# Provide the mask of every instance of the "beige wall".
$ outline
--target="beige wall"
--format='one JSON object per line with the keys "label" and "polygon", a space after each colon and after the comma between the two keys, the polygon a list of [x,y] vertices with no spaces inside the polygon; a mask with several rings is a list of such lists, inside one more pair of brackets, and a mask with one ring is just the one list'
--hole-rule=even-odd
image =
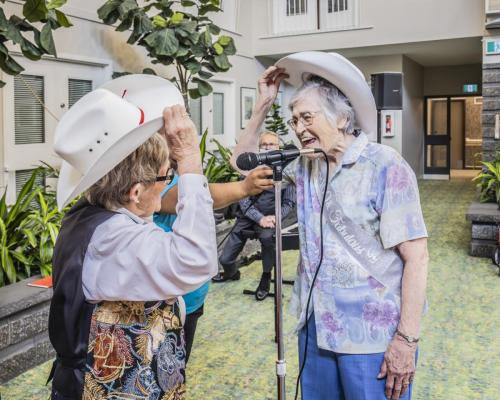
{"label": "beige wall", "polygon": [[253,20],[255,24],[255,32],[254,39],[256,55],[284,54],[297,51],[343,49],[437,40],[483,36],[484,30],[484,0],[360,0],[359,28],[335,32],[312,33],[274,37],[270,35],[271,19],[271,0],[251,0],[254,5],[253,12]]}
{"label": "beige wall", "polygon": [[424,69],[424,96],[455,95],[463,94],[463,84],[478,84],[480,89],[482,81],[482,68],[481,64],[471,64],[467,65],[452,66],[440,67],[428,67]]}

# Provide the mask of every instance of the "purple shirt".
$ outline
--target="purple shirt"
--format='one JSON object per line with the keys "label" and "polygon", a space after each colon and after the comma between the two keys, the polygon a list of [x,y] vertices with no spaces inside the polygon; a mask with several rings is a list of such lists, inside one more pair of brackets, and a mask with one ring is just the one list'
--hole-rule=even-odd
{"label": "purple shirt", "polygon": [[[333,233],[334,218],[325,211],[323,217],[324,257],[314,288],[309,313],[314,312],[317,331],[317,341],[320,348],[340,353],[361,354],[384,352],[392,338],[400,317],[400,294],[390,290],[383,284],[384,272],[378,274],[380,281],[373,277],[364,263],[347,251],[345,245],[339,241]],[[333,197],[344,211],[344,215],[353,222],[390,252],[397,254],[397,262],[404,266],[394,247],[403,242],[427,236],[420,205],[417,182],[413,171],[402,157],[389,147],[374,143],[369,143],[366,135],[362,132],[348,148],[339,167],[334,171],[330,171],[330,180],[327,187],[327,201]],[[301,247],[298,274],[292,299],[292,306],[299,320],[297,329],[304,327],[307,296],[319,260],[320,246],[320,211],[326,173],[325,160],[309,160],[304,158],[296,166],[294,177],[297,188],[297,209]]]}

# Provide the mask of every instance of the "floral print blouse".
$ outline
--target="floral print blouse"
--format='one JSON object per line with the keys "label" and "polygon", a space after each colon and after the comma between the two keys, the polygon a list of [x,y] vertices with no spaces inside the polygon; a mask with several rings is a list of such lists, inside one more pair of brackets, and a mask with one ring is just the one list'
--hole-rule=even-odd
{"label": "floral print blouse", "polygon": [[365,134],[361,133],[347,149],[340,166],[330,173],[323,222],[320,222],[321,203],[326,179],[326,164],[323,159],[311,160],[304,158],[285,172],[297,187],[297,210],[301,245],[298,272],[291,304],[298,318],[297,330],[305,325],[306,304],[310,286],[319,263],[321,244],[320,226],[323,225],[324,257],[315,283],[308,315],[314,312],[317,332],[317,341],[320,348],[340,353],[361,354],[384,352],[392,338],[400,317],[400,277],[395,277],[399,286],[398,290],[390,290],[384,283],[384,273],[378,274],[379,280],[370,274],[366,264],[356,259],[334,235],[334,221],[327,205],[333,198],[343,211],[345,216],[371,237],[376,239],[382,251],[394,253],[402,275],[403,263],[396,250],[396,245],[409,240],[428,237],[421,210],[417,182],[414,172],[402,157],[390,147],[370,142]]}

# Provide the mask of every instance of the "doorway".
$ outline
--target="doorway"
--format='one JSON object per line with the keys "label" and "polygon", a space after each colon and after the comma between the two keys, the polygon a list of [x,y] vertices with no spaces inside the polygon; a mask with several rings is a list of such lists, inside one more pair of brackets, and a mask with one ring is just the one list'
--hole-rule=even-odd
{"label": "doorway", "polygon": [[428,179],[449,179],[451,170],[471,170],[480,168],[482,141],[481,117],[482,105],[482,96],[444,96],[426,98],[425,117],[425,152],[424,177]]}

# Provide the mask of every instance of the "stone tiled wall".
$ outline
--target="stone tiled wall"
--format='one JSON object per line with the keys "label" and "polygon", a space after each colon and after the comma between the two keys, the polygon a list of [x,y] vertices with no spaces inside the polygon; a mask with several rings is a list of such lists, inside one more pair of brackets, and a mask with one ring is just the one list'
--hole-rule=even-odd
{"label": "stone tiled wall", "polygon": [[500,141],[494,139],[495,119],[495,115],[500,113],[500,63],[495,64],[483,64],[483,84],[482,88],[483,100],[482,121],[483,131],[483,159],[487,161],[492,159],[495,149],[500,145]]}
{"label": "stone tiled wall", "polygon": [[34,277],[0,289],[0,384],[33,367],[53,357],[54,351],[49,341],[47,324],[48,320],[50,300],[53,292],[49,289],[35,288],[27,286],[28,282],[38,278]]}

